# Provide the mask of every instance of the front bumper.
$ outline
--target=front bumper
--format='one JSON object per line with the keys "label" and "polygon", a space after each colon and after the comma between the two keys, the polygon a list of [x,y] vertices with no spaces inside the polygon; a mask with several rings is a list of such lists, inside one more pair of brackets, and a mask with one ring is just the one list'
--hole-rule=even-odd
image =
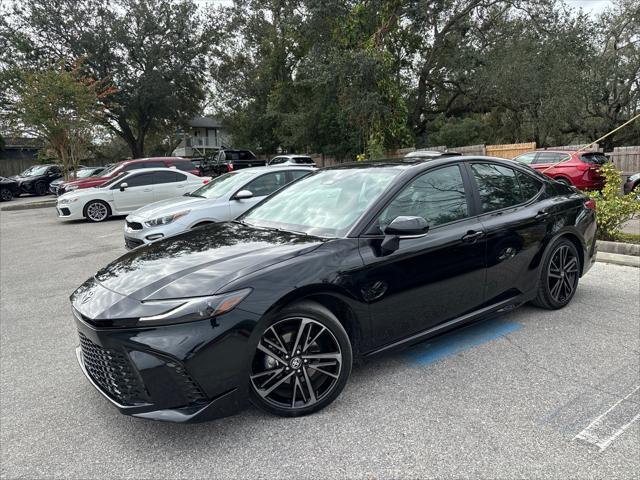
{"label": "front bumper", "polygon": [[181,233],[187,230],[187,226],[178,220],[169,224],[157,227],[148,227],[144,225],[144,220],[142,219],[127,217],[124,227],[124,232],[125,248],[132,249],[145,244],[149,244],[167,237]]}
{"label": "front bumper", "polygon": [[210,420],[234,414],[245,406],[248,398],[246,382],[241,382],[249,368],[246,352],[247,337],[238,331],[257,321],[256,315],[237,309],[217,319],[175,325],[141,328],[96,328],[76,314],[76,323],[80,338],[80,345],[75,352],[81,369],[92,385],[122,413],[142,418],[184,423]]}
{"label": "front bumper", "polygon": [[79,220],[84,218],[84,215],[82,211],[82,206],[78,202],[67,204],[61,204],[59,201],[56,205],[56,210],[59,218],[67,220]]}

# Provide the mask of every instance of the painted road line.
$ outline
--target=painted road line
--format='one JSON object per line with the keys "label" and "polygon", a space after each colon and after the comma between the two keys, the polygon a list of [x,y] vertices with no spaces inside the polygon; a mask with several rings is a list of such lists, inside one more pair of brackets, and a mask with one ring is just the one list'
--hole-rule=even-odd
{"label": "painted road line", "polygon": [[462,329],[448,333],[421,344],[407,351],[407,357],[413,363],[419,365],[426,365],[437,361],[444,358],[486,343],[520,329],[522,325],[514,322],[510,322],[500,319],[494,319],[476,323]]}
{"label": "painted road line", "polygon": [[580,440],[598,446],[601,451],[605,450],[610,444],[640,418],[640,413],[638,413],[640,406],[634,402],[624,402],[628,399],[640,389],[640,385],[634,388],[631,392],[621,399],[616,402],[603,413],[595,419],[584,429],[574,437],[574,440]]}

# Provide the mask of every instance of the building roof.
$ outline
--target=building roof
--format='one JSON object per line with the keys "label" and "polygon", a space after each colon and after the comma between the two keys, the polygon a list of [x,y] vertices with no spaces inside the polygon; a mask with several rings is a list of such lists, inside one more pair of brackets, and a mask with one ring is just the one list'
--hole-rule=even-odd
{"label": "building roof", "polygon": [[218,118],[212,117],[205,117],[200,116],[191,118],[188,123],[190,127],[197,128],[222,128],[222,122]]}

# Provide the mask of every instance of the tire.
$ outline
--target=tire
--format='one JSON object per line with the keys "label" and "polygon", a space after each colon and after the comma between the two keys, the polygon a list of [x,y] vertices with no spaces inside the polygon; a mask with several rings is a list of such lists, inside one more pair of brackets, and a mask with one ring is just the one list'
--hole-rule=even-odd
{"label": "tire", "polygon": [[13,195],[11,190],[7,188],[4,188],[0,189],[0,201],[9,201],[13,199]]}
{"label": "tire", "polygon": [[336,399],[343,389],[351,372],[352,362],[352,348],[347,333],[336,317],[326,308],[315,302],[303,301],[284,308],[270,321],[262,333],[252,360],[249,378],[249,386],[251,401],[258,407],[269,413],[285,417],[295,417],[310,414],[322,409]]}
{"label": "tire", "polygon": [[89,221],[97,223],[104,221],[111,216],[111,211],[109,205],[105,202],[101,200],[92,200],[87,203],[84,209],[84,215]]}
{"label": "tire", "polygon": [[47,187],[45,183],[39,182],[34,186],[34,193],[39,196],[43,196],[43,195],[47,194]]}
{"label": "tire", "polygon": [[541,267],[537,296],[531,303],[539,307],[551,310],[560,309],[569,304],[577,289],[581,268],[580,258],[574,243],[564,238],[560,238],[551,245],[546,259]]}
{"label": "tire", "polygon": [[571,186],[572,184],[570,181],[564,178],[560,177],[561,178],[556,178],[555,180],[560,183],[564,185]]}

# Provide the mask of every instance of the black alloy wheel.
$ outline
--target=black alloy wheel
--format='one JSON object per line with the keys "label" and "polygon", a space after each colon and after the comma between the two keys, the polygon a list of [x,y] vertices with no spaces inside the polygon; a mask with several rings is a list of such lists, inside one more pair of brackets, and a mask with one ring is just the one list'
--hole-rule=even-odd
{"label": "black alloy wheel", "polygon": [[558,309],[567,305],[573,297],[576,291],[578,284],[580,272],[580,261],[577,250],[574,244],[568,240],[561,239],[552,246],[551,252],[542,268],[542,271],[538,295],[533,303],[538,306],[549,309]]}
{"label": "black alloy wheel", "polygon": [[13,195],[10,189],[6,188],[2,188],[1,190],[0,188],[0,200],[3,201],[8,201],[12,200],[13,196]]}
{"label": "black alloy wheel", "polygon": [[352,361],[352,351],[348,336],[340,323],[329,310],[314,302],[301,302],[282,311],[274,321],[270,323],[260,338],[251,366],[250,381],[252,401],[261,408],[276,415],[292,417],[310,414],[323,408],[333,401],[343,389],[350,374]]}
{"label": "black alloy wheel", "polygon": [[36,195],[41,196],[45,195],[47,192],[47,188],[46,184],[42,182],[37,182],[34,188],[34,191]]}

